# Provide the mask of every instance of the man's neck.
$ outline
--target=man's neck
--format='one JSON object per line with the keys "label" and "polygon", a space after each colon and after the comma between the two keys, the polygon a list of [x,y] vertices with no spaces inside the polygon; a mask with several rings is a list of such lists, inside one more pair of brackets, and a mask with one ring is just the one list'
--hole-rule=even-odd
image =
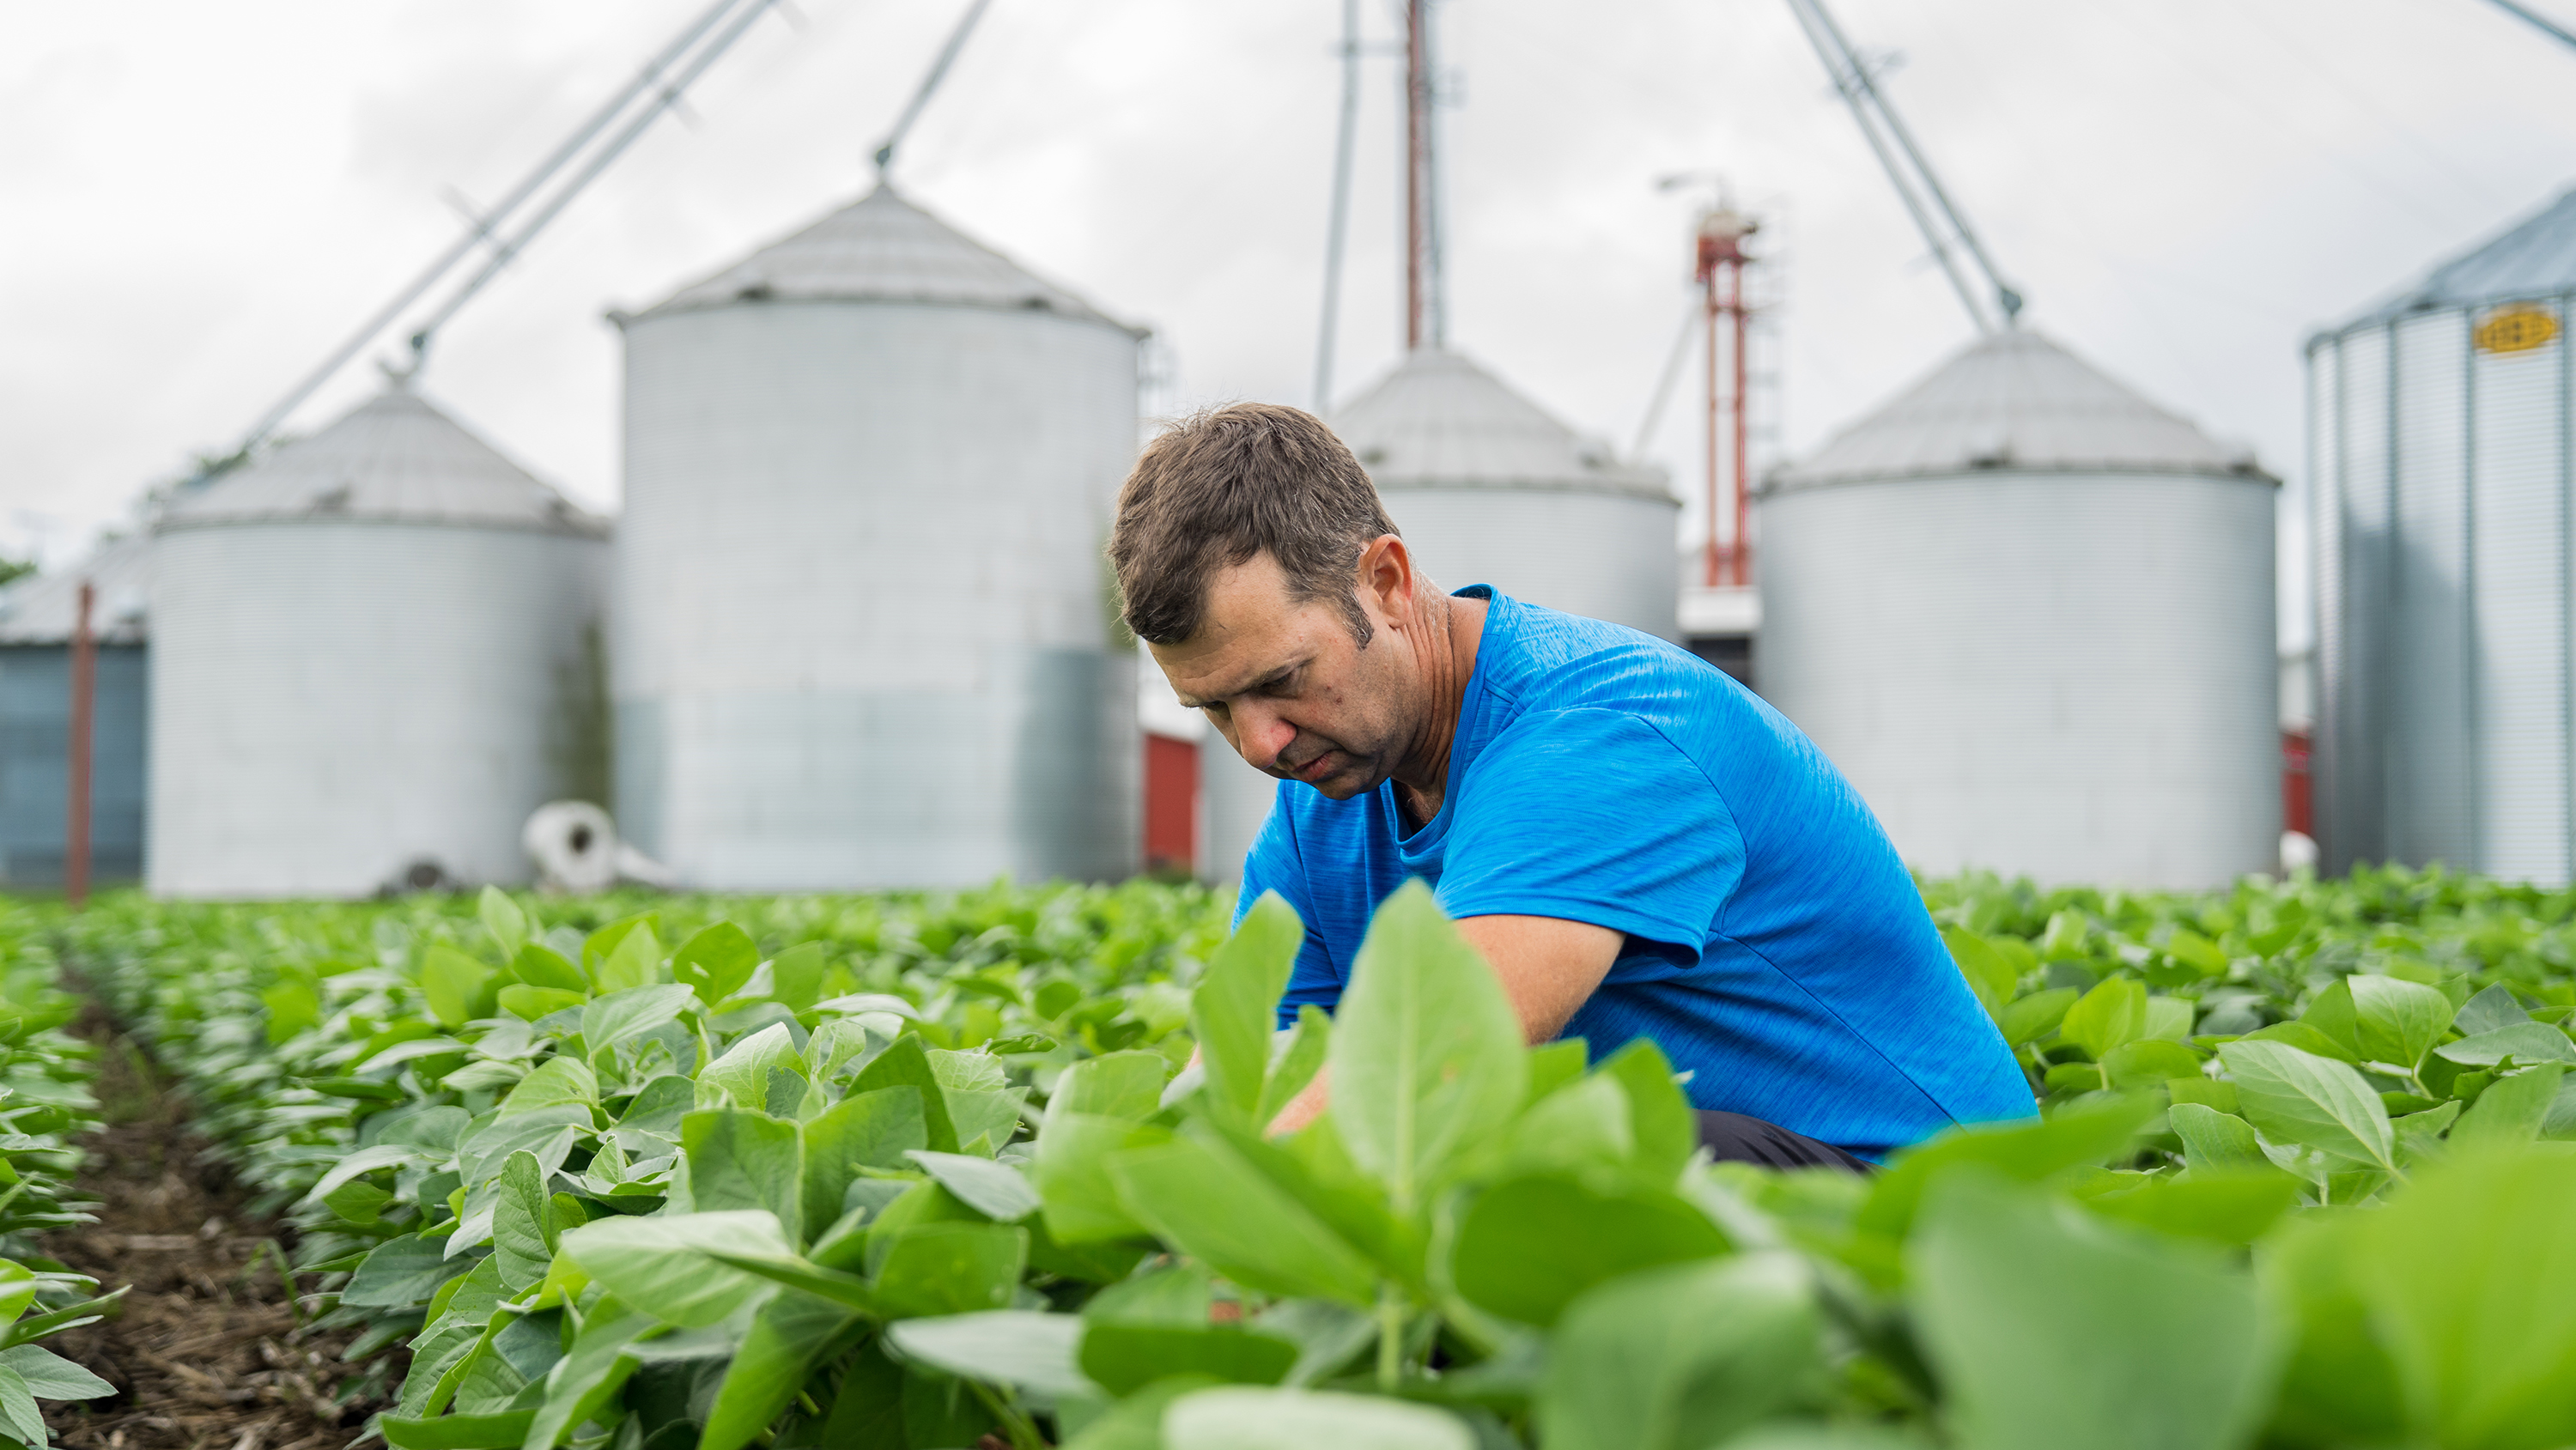
{"label": "man's neck", "polygon": [[1400,797],[1421,824],[1427,824],[1442,809],[1451,750],[1457,734],[1467,685],[1472,677],[1489,604],[1485,599],[1453,596],[1426,587],[1421,613],[1426,627],[1420,649],[1420,670],[1428,704],[1421,728],[1394,775]]}

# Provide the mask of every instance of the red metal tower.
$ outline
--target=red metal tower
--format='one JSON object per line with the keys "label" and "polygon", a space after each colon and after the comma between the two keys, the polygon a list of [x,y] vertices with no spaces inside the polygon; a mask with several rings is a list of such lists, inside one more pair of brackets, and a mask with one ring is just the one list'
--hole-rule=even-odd
{"label": "red metal tower", "polygon": [[[1752,555],[1749,537],[1749,450],[1747,341],[1749,308],[1744,285],[1744,268],[1753,260],[1743,248],[1744,239],[1758,231],[1758,223],[1721,202],[1701,214],[1696,230],[1695,279],[1703,287],[1706,334],[1706,475],[1708,532],[1703,581],[1709,587],[1748,587],[1752,582]],[[1731,322],[1731,387],[1720,386],[1730,370],[1721,366],[1721,320]],[[1721,472],[1722,453],[1732,467]]]}

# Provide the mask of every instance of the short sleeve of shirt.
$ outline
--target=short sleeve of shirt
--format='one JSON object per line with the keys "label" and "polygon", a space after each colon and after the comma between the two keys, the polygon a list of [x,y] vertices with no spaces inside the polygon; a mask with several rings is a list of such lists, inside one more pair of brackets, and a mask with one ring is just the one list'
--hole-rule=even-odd
{"label": "short sleeve of shirt", "polygon": [[1236,927],[1263,893],[1276,891],[1308,927],[1278,1012],[1280,1027],[1292,1025],[1301,1006],[1310,1003],[1330,1008],[1338,999],[1343,984],[1321,932],[1316,930],[1317,912],[1309,890],[1290,814],[1274,804],[1247,855],[1233,920]]}
{"label": "short sleeve of shirt", "polygon": [[1655,945],[1642,959],[1632,948],[1610,980],[1666,975],[1693,967],[1744,871],[1744,840],[1722,797],[1698,765],[1651,724],[1615,710],[1578,709],[1533,713],[1513,723],[1487,747],[1449,825],[1438,899],[1453,917],[1503,914],[1545,916],[1603,926]]}

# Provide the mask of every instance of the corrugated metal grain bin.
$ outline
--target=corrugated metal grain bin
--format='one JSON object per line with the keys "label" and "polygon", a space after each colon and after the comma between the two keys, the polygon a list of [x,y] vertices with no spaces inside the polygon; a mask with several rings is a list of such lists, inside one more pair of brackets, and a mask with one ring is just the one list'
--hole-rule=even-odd
{"label": "corrugated metal grain bin", "polygon": [[1114,624],[1113,592],[1101,550],[1115,492],[1137,452],[1138,332],[1031,274],[884,187],[636,316],[619,318],[626,337],[626,497],[618,538],[614,662],[622,830],[694,886],[721,889],[953,886],[1012,877],[1120,878],[1138,868],[1141,757],[1132,651]]}
{"label": "corrugated metal grain bin", "polygon": [[92,633],[96,646],[93,704],[91,803],[91,880],[102,883],[138,880],[143,871],[145,803],[147,627],[152,551],[148,536],[138,534],[106,543],[76,566],[16,581],[0,593],[0,880],[12,887],[56,887],[65,881],[71,652],[80,584],[93,585]]}
{"label": "corrugated metal grain bin", "polygon": [[1937,874],[1979,866],[2043,881],[2205,888],[2275,864],[2280,823],[2273,548],[2275,480],[2038,334],[2013,330],[1978,341],[1893,402],[1766,481],[1759,496],[1762,691],[1845,771],[1911,864]]}
{"label": "corrugated metal grain bin", "polygon": [[2316,807],[2328,869],[2370,861],[2435,862],[2521,880],[2566,882],[2576,824],[2571,681],[2571,409],[2576,403],[2567,330],[2576,289],[2576,191],[2540,214],[2429,274],[2422,282],[2308,343],[2319,678]]}
{"label": "corrugated metal grain bin", "polygon": [[528,879],[519,830],[537,804],[597,784],[604,709],[596,682],[607,529],[409,390],[382,392],[320,432],[169,503],[155,528],[148,885],[163,895],[242,898],[363,895],[387,886]]}

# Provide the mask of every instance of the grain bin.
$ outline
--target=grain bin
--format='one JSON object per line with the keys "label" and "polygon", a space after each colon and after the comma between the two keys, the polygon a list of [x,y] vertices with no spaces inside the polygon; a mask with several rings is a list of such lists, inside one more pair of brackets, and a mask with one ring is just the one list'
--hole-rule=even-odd
{"label": "grain bin", "polygon": [[390,885],[527,880],[518,830],[533,807],[603,776],[605,704],[596,680],[607,530],[414,393],[397,385],[310,437],[170,501],[155,527],[147,881],[156,893],[200,897],[352,896]]}
{"label": "grain bin", "polygon": [[[1677,501],[1660,469],[1619,461],[1606,444],[1584,438],[1479,365],[1454,351],[1428,347],[1412,351],[1394,370],[1331,416],[1331,425],[1359,458],[1423,571],[1447,588],[1485,582],[1518,599],[1678,639]],[[1214,745],[1203,753],[1201,778],[1207,833],[1203,869],[1212,880],[1232,882],[1280,784]]]}
{"label": "grain bin", "polygon": [[1120,878],[1138,868],[1141,754],[1131,648],[1118,628],[1102,547],[1114,494],[1136,454],[1139,332],[1032,274],[884,187],[632,317],[619,316],[626,344],[626,494],[617,547],[615,660],[621,829],[693,886],[722,889],[954,886],[995,878]]}
{"label": "grain bin", "polygon": [[93,704],[91,802],[91,879],[96,882],[134,881],[141,876],[144,852],[148,648],[147,621],[152,555],[149,536],[138,533],[105,542],[76,566],[18,579],[0,591],[0,881],[13,888],[61,886],[65,880],[72,645],[81,583],[93,584],[92,634],[96,645]]}
{"label": "grain bin", "polygon": [[2571,677],[2571,410],[2576,400],[2566,333],[2576,288],[2576,190],[2542,212],[2443,266],[2394,297],[2307,344],[2319,687],[2316,806],[2327,869],[2383,860],[2447,865],[2516,879],[2566,883],[2575,825]]}
{"label": "grain bin", "polygon": [[2038,334],[2010,329],[1980,339],[1891,403],[1765,481],[1757,498],[1763,692],[1851,778],[1911,865],[1934,874],[1981,867],[2042,880],[2142,887],[2211,887],[2274,864],[2280,827],[2273,552],[2275,479]]}

